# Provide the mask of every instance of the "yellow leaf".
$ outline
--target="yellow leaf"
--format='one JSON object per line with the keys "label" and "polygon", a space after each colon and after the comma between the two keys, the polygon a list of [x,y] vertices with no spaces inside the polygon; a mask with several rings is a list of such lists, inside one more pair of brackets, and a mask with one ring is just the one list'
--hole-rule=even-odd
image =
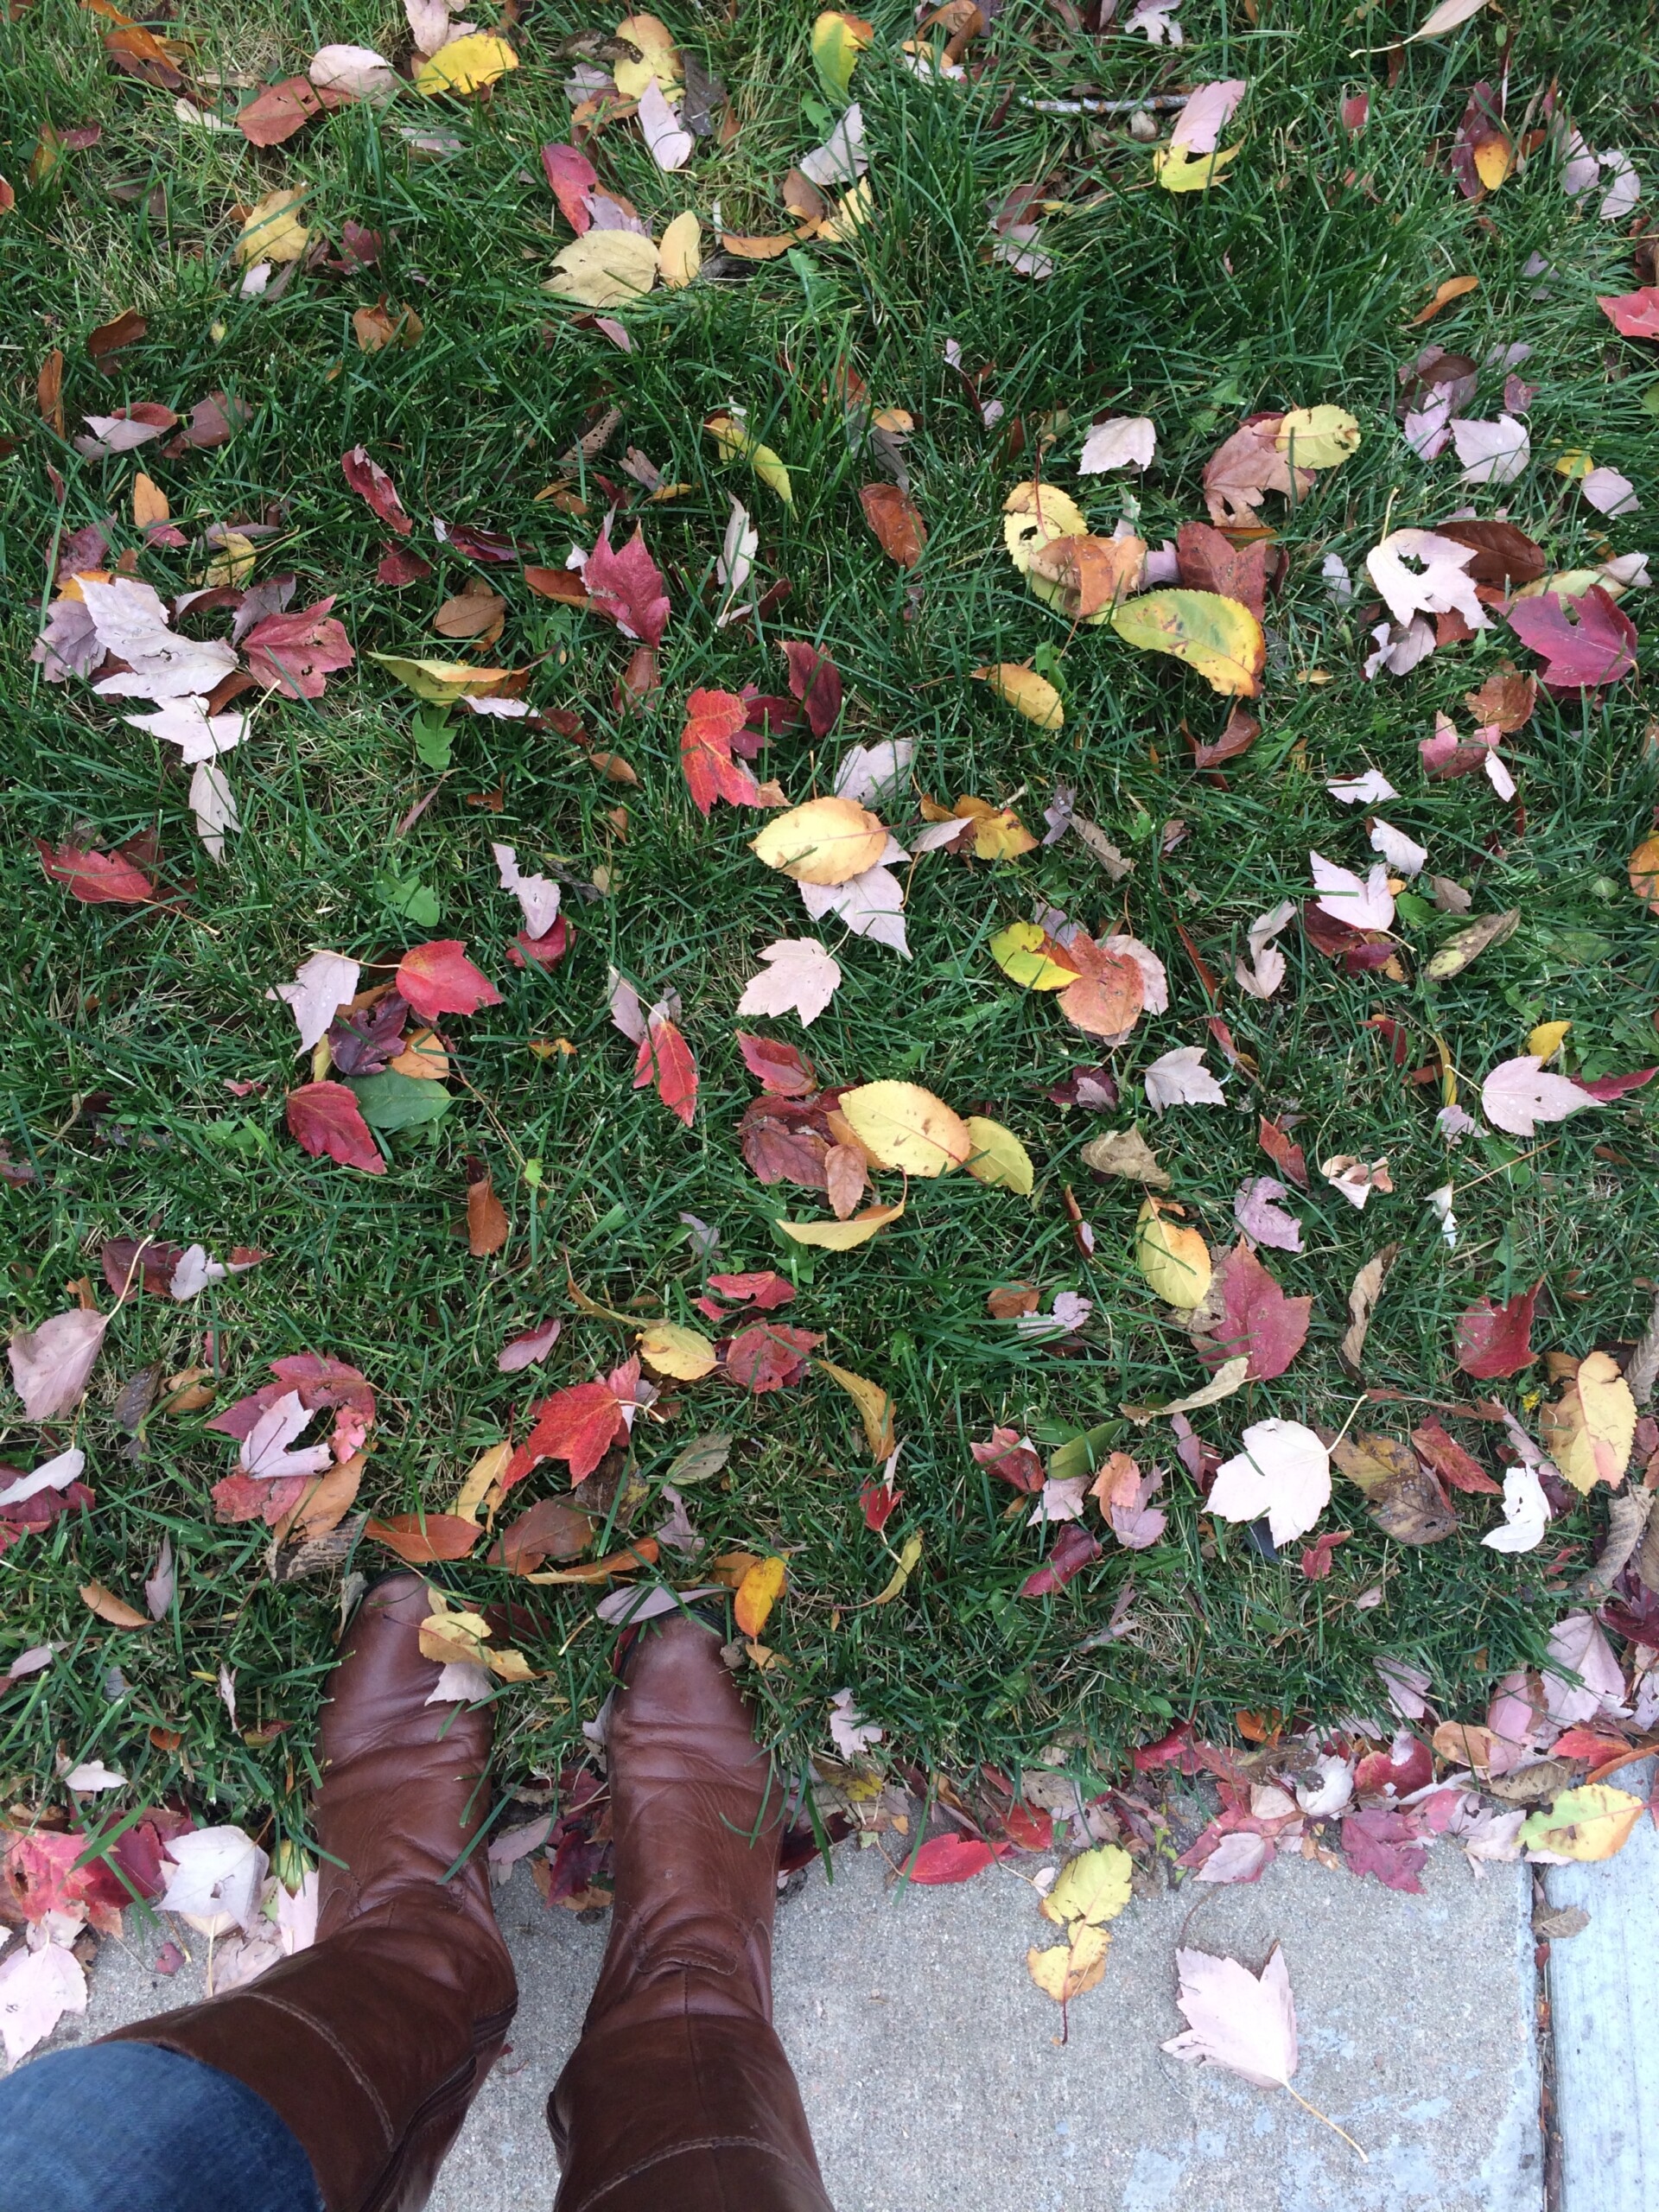
{"label": "yellow leaf", "polygon": [[1086,1925],[1079,1926],[1071,1942],[1041,1950],[1033,1946],[1027,1952],[1027,1970],[1037,1987],[1062,2006],[1098,1985],[1103,1976],[1105,1959],[1110,1939],[1107,1930]]}
{"label": "yellow leaf", "polygon": [[836,203],[835,212],[821,224],[817,234],[821,241],[828,243],[848,243],[861,229],[874,220],[875,212],[872,187],[868,176],[862,179]]}
{"label": "yellow leaf", "polygon": [[694,1382],[710,1373],[718,1363],[714,1343],[697,1329],[664,1322],[655,1324],[640,1332],[636,1340],[641,1355],[656,1373],[677,1380]]}
{"label": "yellow leaf", "polygon": [[507,41],[489,33],[477,32],[459,37],[424,60],[412,79],[414,89],[427,98],[471,94],[493,83],[518,66],[518,56]]}
{"label": "yellow leaf", "polygon": [[1489,191],[1497,189],[1511,173],[1514,157],[1512,146],[1505,137],[1496,134],[1477,145],[1472,156],[1474,168],[1482,183]]}
{"label": "yellow leaf", "polygon": [[621,58],[613,66],[613,79],[622,99],[637,100],[653,79],[664,92],[683,80],[684,68],[671,32],[658,17],[646,12],[627,17],[617,28],[615,35],[635,47],[642,57],[639,61]]}
{"label": "yellow leaf", "polygon": [[838,1109],[862,1144],[881,1166],[931,1179],[966,1163],[976,1147],[966,1125],[947,1104],[919,1085],[905,1082],[877,1081],[842,1092]]}
{"label": "yellow leaf", "polygon": [[876,1463],[885,1462],[896,1449],[893,1401],[888,1393],[874,1382],[821,1358],[814,1363],[853,1399],[861,1420],[868,1448]]}
{"label": "yellow leaf", "polygon": [[502,1440],[486,1450],[469,1469],[450,1512],[456,1517],[477,1522],[479,1510],[513,1455],[512,1443]]}
{"label": "yellow leaf", "polygon": [[1130,1897],[1133,1865],[1128,1854],[1117,1846],[1108,1845],[1085,1852],[1065,1865],[1040,1908],[1045,1916],[1059,1925],[1076,1922],[1096,1929],[1120,1914]]}
{"label": "yellow leaf", "polygon": [[213,553],[194,581],[209,588],[224,587],[238,588],[247,584],[257,560],[254,543],[240,531],[227,528],[223,532]]}
{"label": "yellow leaf", "polygon": [[670,289],[681,289],[690,284],[699,273],[702,264],[699,220],[694,210],[685,210],[673,218],[665,229],[657,248],[659,270],[664,284]]}
{"label": "yellow leaf", "polygon": [[1631,854],[1628,864],[1628,877],[1632,892],[1654,914],[1659,914],[1659,833],[1645,838]]}
{"label": "yellow leaf", "polygon": [[1599,1481],[1616,1488],[1624,1478],[1633,1446],[1637,1411],[1630,1389],[1609,1354],[1594,1351],[1580,1363],[1576,1376],[1566,1385],[1560,1401],[1544,1412],[1540,1430],[1544,1446],[1564,1477],[1585,1495]]}
{"label": "yellow leaf", "polygon": [[872,1239],[884,1226],[904,1213],[903,1202],[889,1205],[874,1205],[847,1220],[825,1222],[794,1222],[781,1218],[776,1224],[780,1231],[799,1244],[837,1252],[854,1249]]}
{"label": "yellow leaf", "polygon": [[548,281],[547,289],[561,296],[593,308],[625,305],[651,291],[658,270],[658,250],[650,238],[631,231],[593,229],[563,246],[554,259],[555,276]]}
{"label": "yellow leaf", "polygon": [[300,220],[298,212],[306,195],[305,189],[283,187],[269,193],[256,204],[244,221],[235,250],[238,264],[245,266],[259,262],[286,263],[298,260],[305,252],[309,238],[308,228]]}
{"label": "yellow leaf", "polygon": [[704,427],[715,441],[723,459],[747,459],[760,480],[776,493],[786,505],[792,505],[792,490],[788,470],[780,457],[768,447],[757,442],[743,425],[729,414],[718,414],[707,419]]}
{"label": "yellow leaf", "polygon": [[1281,419],[1275,435],[1275,446],[1293,467],[1321,470],[1340,466],[1356,451],[1362,439],[1357,420],[1347,410],[1330,404],[1312,408],[1289,410]]}
{"label": "yellow leaf", "polygon": [[973,849],[975,858],[989,862],[1018,857],[1037,848],[1039,841],[1028,832],[1011,808],[992,809],[987,803],[974,798],[960,798],[954,810],[954,817],[974,823]]}
{"label": "yellow leaf", "polygon": [[1038,991],[1062,991],[1078,980],[1077,972],[1058,963],[1045,950],[1049,939],[1041,925],[1034,922],[1014,922],[989,939],[989,950],[1002,971],[1019,985]]}
{"label": "yellow leaf", "polygon": [[1559,455],[1554,465],[1554,470],[1570,481],[1580,481],[1591,474],[1595,465],[1591,453],[1580,449],[1568,449]]}
{"label": "yellow leaf", "polygon": [[1221,173],[1243,149],[1238,145],[1199,156],[1185,148],[1154,149],[1153,157],[1154,175],[1166,191],[1179,193],[1205,190],[1220,177]]}
{"label": "yellow leaf", "polygon": [[734,1614],[737,1626],[747,1637],[758,1637],[786,1582],[786,1565],[780,1557],[762,1558],[745,1573],[735,1592]]}
{"label": "yellow leaf", "polygon": [[1570,1021],[1555,1020],[1539,1024],[1529,1033],[1525,1048],[1527,1054],[1535,1055],[1541,1065],[1547,1063],[1559,1049],[1572,1026]]}
{"label": "yellow leaf", "polygon": [[844,104],[849,99],[850,81],[860,54],[873,43],[874,27],[862,18],[839,11],[826,11],[818,16],[812,27],[810,40],[812,57],[821,82],[830,95]]}
{"label": "yellow leaf", "polygon": [[1520,1832],[1520,1841],[1529,1848],[1541,1848],[1577,1861],[1601,1861],[1614,1856],[1624,1845],[1644,1809],[1643,1800],[1605,1783],[1588,1783],[1559,1796],[1547,1810],[1541,1808],[1528,1817]]}
{"label": "yellow leaf", "polygon": [[463,696],[487,696],[512,671],[499,668],[473,668],[466,664],[372,652],[365,657],[386,666],[416,697],[431,703],[451,704]]}
{"label": "yellow leaf", "polygon": [[1029,481],[1016,485],[1003,502],[1005,544],[1017,570],[1027,575],[1034,552],[1062,537],[1088,536],[1087,524],[1073,499],[1052,484]]}
{"label": "yellow leaf", "polygon": [[804,882],[829,887],[844,883],[876,864],[887,843],[887,830],[873,814],[850,799],[829,797],[810,801],[773,818],[751,843],[750,849],[766,865]]}
{"label": "yellow leaf", "polygon": [[413,1033],[407,1040],[402,1051],[386,1064],[392,1071],[416,1079],[447,1080],[450,1071],[448,1057],[430,1030],[422,1029]]}
{"label": "yellow leaf", "polygon": [[1163,1220],[1158,1201],[1149,1196],[1143,1203],[1136,1221],[1135,1263],[1154,1294],[1173,1306],[1190,1309],[1202,1303],[1209,1289],[1212,1273],[1211,1255],[1203,1236],[1197,1230]]}
{"label": "yellow leaf", "polygon": [[1005,1127],[985,1116],[968,1116],[964,1125],[975,1148],[965,1163],[969,1173],[981,1182],[1025,1195],[1032,1193],[1035,1173],[1030,1156],[1019,1139]]}
{"label": "yellow leaf", "polygon": [[527,1681],[535,1679],[535,1673],[522,1652],[511,1647],[501,1649],[484,1649],[479,1655],[488,1668],[499,1679],[512,1681]]}
{"label": "yellow leaf", "polygon": [[1064,706],[1058,692],[1049,681],[1029,668],[1020,664],[1003,664],[982,667],[972,672],[976,680],[984,680],[995,695],[1044,729],[1058,730],[1065,722]]}
{"label": "yellow leaf", "polygon": [[1265,664],[1265,642],[1260,621],[1243,602],[1215,593],[1175,588],[1145,594],[1120,605],[1112,614],[1113,627],[1125,642],[1142,650],[1163,652],[1182,659],[1206,678],[1217,692],[1230,696],[1255,696]]}
{"label": "yellow leaf", "polygon": [[922,1556],[924,1542],[921,1534],[914,1534],[906,1539],[899,1552],[895,1572],[880,1593],[866,1603],[881,1606],[889,1603],[899,1594]]}
{"label": "yellow leaf", "polygon": [[132,509],[134,526],[142,530],[152,524],[168,521],[171,516],[167,494],[142,470],[135,476],[132,490]]}

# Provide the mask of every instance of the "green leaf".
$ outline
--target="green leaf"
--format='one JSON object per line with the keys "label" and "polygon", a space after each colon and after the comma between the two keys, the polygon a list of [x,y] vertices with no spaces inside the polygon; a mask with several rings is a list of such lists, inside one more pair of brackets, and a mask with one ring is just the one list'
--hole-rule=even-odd
{"label": "green leaf", "polygon": [[1217,594],[1175,588],[1141,594],[1121,604],[1112,616],[1112,626],[1125,642],[1140,649],[1168,653],[1188,663],[1223,696],[1255,696],[1265,664],[1265,642],[1260,621],[1241,601]]}
{"label": "green leaf", "polygon": [[1112,1421],[1098,1425],[1070,1439],[1049,1456],[1048,1471],[1051,1478],[1061,1482],[1096,1472],[1116,1440],[1126,1433],[1122,1421]]}
{"label": "green leaf", "polygon": [[378,872],[372,882],[376,896],[393,912],[420,926],[429,927],[436,924],[442,910],[436,894],[415,876],[404,877],[388,867]]}
{"label": "green leaf", "polygon": [[411,732],[418,757],[424,765],[435,772],[447,771],[450,766],[454,734],[448,711],[424,707],[416,712],[411,725]]}
{"label": "green leaf", "polygon": [[389,1070],[378,1075],[353,1080],[350,1084],[365,1120],[371,1127],[388,1135],[435,1122],[448,1111],[454,1102],[443,1083],[426,1077],[410,1077]]}

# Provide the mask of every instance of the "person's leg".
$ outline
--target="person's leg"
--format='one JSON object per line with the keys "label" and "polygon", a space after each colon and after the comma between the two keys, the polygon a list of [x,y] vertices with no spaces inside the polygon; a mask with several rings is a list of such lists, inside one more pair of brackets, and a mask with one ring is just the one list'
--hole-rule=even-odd
{"label": "person's leg", "polygon": [[608,1740],[616,1880],[613,1925],[581,2041],[549,2100],[548,2117],[563,2170],[556,2212],[831,2212],[793,2075],[771,2023],[770,1962],[782,1799],[715,1636],[695,1621],[677,1615],[645,1629],[614,1705]]}
{"label": "person's leg", "polygon": [[417,1630],[429,1605],[420,1578],[401,1575],[371,1590],[353,1621],[323,1719],[316,1833],[322,1854],[317,1942],[242,1989],[119,2031],[93,2050],[124,2043],[156,2044],[233,2077],[270,2107],[305,2149],[326,2212],[412,2212],[425,2202],[439,2164],[501,2046],[518,1999],[512,1965],[495,1923],[483,1853],[469,1850],[487,1810],[486,1777],[493,1726],[487,1711],[425,1704],[440,1669],[419,1656]]}
{"label": "person's leg", "polygon": [[308,2155],[294,2133],[267,2102],[231,2075],[154,2044],[104,2042],[41,2057],[0,2081],[0,2212],[322,2212],[322,2202]]}

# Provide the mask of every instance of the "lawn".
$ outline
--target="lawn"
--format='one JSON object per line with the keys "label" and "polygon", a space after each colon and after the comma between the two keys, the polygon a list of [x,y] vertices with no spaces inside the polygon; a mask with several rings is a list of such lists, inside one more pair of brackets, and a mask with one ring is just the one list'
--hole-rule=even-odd
{"label": "lawn", "polygon": [[[1510,132],[1561,117],[1640,164],[1656,67],[1606,0],[1568,11],[1523,2],[1385,54],[1425,10],[1185,0],[1179,48],[1008,3],[968,48],[960,81],[914,73],[900,51],[914,26],[882,9],[851,88],[862,106],[873,212],[766,262],[716,257],[709,221],[768,235],[785,228],[780,181],[828,133],[810,10],[665,8],[673,34],[730,94],[685,168],[664,174],[628,119],[582,143],[655,236],[688,207],[705,219],[697,281],[609,309],[626,352],[547,288],[570,235],[541,169],[543,143],[569,143],[572,67],[608,65],[611,19],[531,1],[504,23],[519,65],[480,98],[346,104],[266,149],[175,113],[175,92],[109,66],[110,19],[41,0],[3,27],[7,1315],[31,1328],[84,1279],[107,1313],[100,1260],[122,1236],[270,1255],[189,1301],[130,1294],[83,1402],[43,1433],[9,1402],[6,1459],[87,1453],[88,1506],[0,1552],[0,1663],[42,1644],[54,1663],[0,1692],[9,1802],[54,1788],[54,1758],[120,1767],[137,1805],[179,1790],[219,1819],[302,1834],[309,1736],[338,1623],[340,1571],[378,1572],[391,1555],[361,1534],[329,1573],[273,1579],[270,1529],[215,1519],[213,1414],[269,1380],[269,1362],[325,1353],[358,1368],[378,1398],[354,1514],[444,1513],[486,1447],[524,1438],[535,1406],[631,1350],[631,1328],[590,1308],[705,1328],[707,1273],[776,1269],[796,1287],[778,1319],[822,1335],[823,1354],[893,1400],[900,1503],[878,1532],[861,1489],[876,1471],[853,1401],[817,1370],[758,1396],[716,1374],[669,1384],[636,1424],[594,1549],[663,1519],[670,1465],[696,1435],[728,1432],[728,1462],[682,1488],[711,1551],[787,1558],[788,1584],[744,1670],[790,1755],[826,1746],[827,1700],[850,1688],[890,1753],[927,1770],[1122,1760],[1179,1718],[1224,1737],[1240,1712],[1325,1720],[1377,1703],[1374,1661],[1391,1654],[1428,1674],[1436,1709],[1476,1717],[1508,1669],[1534,1660],[1602,1537],[1606,1491],[1553,1520],[1538,1549],[1482,1548],[1497,1501],[1463,1494],[1445,1540],[1395,1541],[1340,1472],[1319,1533],[1345,1529],[1324,1580],[1207,1510],[1163,1421],[1135,1427],[1118,1410],[1197,1390],[1193,1345],[1135,1265],[1136,1184],[1081,1160],[1095,1138],[1137,1123],[1217,1255],[1235,1241],[1235,1192],[1271,1169],[1257,1122],[1294,1113],[1309,1182],[1300,1251],[1263,1254],[1284,1288],[1313,1301],[1306,1344],[1287,1370],[1192,1416],[1216,1452],[1268,1417],[1402,1436],[1425,1402],[1553,1391],[1541,1359],[1510,1379],[1473,1383],[1454,1363],[1456,1319],[1541,1280],[1533,1342],[1577,1358],[1641,1334],[1659,1195],[1651,1093],[1637,1090],[1527,1139],[1487,1126],[1484,1077],[1556,1020],[1586,1078],[1651,1063],[1656,931],[1625,882],[1659,796],[1640,674],[1596,690],[1541,691],[1535,715],[1503,744],[1516,798],[1481,775],[1431,780],[1418,758],[1442,712],[1509,659],[1537,665],[1502,619],[1400,676],[1363,672],[1369,551],[1389,530],[1500,512],[1544,549],[1553,575],[1644,543],[1645,515],[1598,514],[1554,463],[1561,453],[1653,483],[1656,376],[1651,343],[1616,335],[1596,297],[1651,280],[1630,237],[1563,189],[1559,132],[1478,198],[1450,173],[1472,86],[1503,81]],[[47,682],[29,658],[67,534],[104,523],[107,552],[170,599],[213,560],[210,525],[261,524],[254,581],[297,576],[296,607],[332,596],[355,662],[313,700],[255,692],[248,740],[227,757],[241,823],[216,865],[198,843],[176,754],[119,718],[143,702]],[[1267,664],[1250,750],[1201,772],[1187,741],[1215,739],[1236,702],[1103,626],[1041,604],[1003,544],[1007,494],[1040,467],[1108,538],[1121,518],[1153,548],[1205,513],[1206,461],[1249,416],[1330,404],[1351,410],[1360,443],[1295,497],[1263,505],[1282,573],[1266,605]],[[900,872],[910,955],[806,919],[796,887],[748,849],[771,816],[718,802],[706,820],[680,767],[692,690],[785,689],[782,639],[834,659],[846,687],[826,738],[776,734],[755,765],[794,804],[827,791],[852,747],[912,741],[912,781],[881,816],[905,842],[920,797],[1008,806],[1041,837],[1057,785],[1135,863],[1120,881],[1075,835],[995,863],[925,853]],[[823,1199],[746,1165],[736,1124],[757,1090],[734,1039],[746,1027],[804,1050],[826,1085],[911,1081],[1020,1139],[1036,1167],[1029,1195],[957,1174],[911,1178],[905,1213],[845,1254],[793,1245],[773,1224]],[[282,1101],[314,1072],[271,996],[319,949],[384,982],[405,951],[461,939],[499,993],[447,1039],[450,1108],[369,1173],[306,1155]],[[1349,973],[1292,923],[1273,997],[1238,988],[1232,970],[1256,916],[1312,899],[1311,851],[1363,874],[1366,809],[1337,804],[1326,780],[1380,770],[1399,792],[1386,817],[1517,926],[1458,976],[1426,979],[1427,957],[1464,924],[1407,893],[1394,972]],[[1057,1593],[1021,1594],[1055,1537],[969,1452],[996,1425],[1168,1469],[1157,1542],[1131,1551],[1090,1506],[1102,1554]],[[1169,1007],[1113,1050],[1070,1027],[1050,995],[1018,988],[989,940],[1046,905],[1165,963]],[[606,1694],[610,1641],[592,1586],[542,1585],[518,1641],[534,1678],[501,1689],[505,1759],[550,1772]],[[353,41],[401,61],[402,21],[362,0],[302,15],[203,5],[151,27],[182,42],[210,114],[303,68],[316,47]],[[1531,460],[1511,484],[1461,486],[1457,456],[1421,461],[1402,437],[1399,371],[1436,341],[1481,366],[1466,413],[1501,412],[1494,349],[1529,346]],[[618,545],[640,524],[672,607],[652,696],[619,691],[631,647],[596,613],[539,595],[525,569],[590,548],[614,494]],[[1051,113],[1035,103],[1126,101],[1233,77],[1249,87],[1224,137],[1240,151],[1203,191],[1174,193],[1122,113]],[[634,1048],[612,1026],[607,969],[677,995],[701,1087],[689,1125],[633,1083]],[[302,185],[313,236],[378,232],[378,265],[284,269],[243,297],[236,248],[246,210]],[[109,849],[153,832],[175,903],[86,905],[43,875],[35,840]],[[82,457],[79,418],[145,400],[186,416],[211,391],[246,418],[226,443]],[[909,488],[928,535],[918,565],[891,560],[866,522],[861,487],[890,480],[846,404],[907,411]],[[792,1018],[739,1021],[735,1003],[774,940],[817,934],[844,979],[809,1031]],[[423,709],[376,653],[523,670],[534,719]],[[555,966],[506,958],[520,915],[498,884],[493,842],[564,885],[569,951]],[[376,580],[392,540],[341,471],[359,446],[392,474],[430,575],[397,588]],[[757,530],[755,615],[721,626],[714,576],[734,498]],[[1090,1301],[1058,1341],[992,1317],[987,1297],[1015,1281]],[[1182,1046],[1224,1078],[1225,1104],[1150,1109],[1145,1071]],[[123,1386],[207,1366],[215,1405],[122,1427]],[[992,257],[991,210],[1039,185],[1044,279]],[[973,672],[1033,661],[1061,689],[1064,725],[1039,727]],[[1151,417],[1150,467],[1079,474],[1090,424]],[[177,1586],[144,1629],[106,1624],[78,1593],[100,1583],[141,1609],[159,1546],[170,1541]],[[1338,1358],[1357,1271],[1397,1244],[1356,1377]],[[469,1160],[486,1166],[511,1223],[505,1243],[474,1257],[465,1232]],[[432,618],[470,582],[505,601],[487,648],[455,643]],[[703,429],[729,410],[787,464],[791,504]],[[1444,1043],[1477,1128],[1452,1150],[1437,1126],[1442,1084],[1408,1080]],[[1394,1188],[1359,1211],[1319,1171],[1332,1155],[1387,1160]],[[165,495],[184,543],[149,542],[132,518],[142,469]],[[480,1605],[526,1586],[480,1556],[440,1571]],[[563,1332],[539,1365],[498,1371],[505,1339],[557,1316]],[[353,312],[417,312],[418,339],[369,353]],[[1109,1065],[1115,1110],[1056,1102],[1082,1068]],[[1491,1422],[1446,1417],[1496,1476],[1512,1457]],[[87,340],[124,309],[148,327],[101,370]],[[684,490],[655,503],[620,468],[634,448]],[[41,420],[35,378],[55,349],[67,435]],[[565,1469],[543,1461],[502,1511],[563,1494]],[[1447,277],[1479,279],[1420,328],[1411,320]],[[504,559],[468,558],[467,530],[510,541]],[[1426,1199],[1453,1183],[1457,1244]],[[610,409],[621,425],[601,449],[576,444]],[[194,637],[225,633],[223,613],[186,619]],[[609,780],[590,756],[619,756],[633,780]]]}

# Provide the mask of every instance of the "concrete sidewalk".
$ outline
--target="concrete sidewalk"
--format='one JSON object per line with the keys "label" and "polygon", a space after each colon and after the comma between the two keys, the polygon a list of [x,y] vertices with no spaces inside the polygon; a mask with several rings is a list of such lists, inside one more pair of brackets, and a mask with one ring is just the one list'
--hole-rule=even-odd
{"label": "concrete sidewalk", "polygon": [[[1025,1951],[1052,1937],[1027,1881],[1000,1867],[959,1888],[898,1890],[879,1851],[842,1848],[831,1883],[818,1865],[779,1909],[776,2007],[838,2212],[976,2212],[994,2204],[1024,2212],[1542,2212],[1544,2199],[1529,1872],[1499,1866],[1478,1880],[1452,1848],[1433,1853],[1417,1899],[1299,1860],[1281,1860],[1257,1885],[1198,1885],[1131,1904],[1116,1923],[1104,1981],[1071,2008],[1070,2042],[1060,2046],[1058,2010],[1029,1983]],[[522,1866],[497,1897],[523,1991],[510,2051],[475,2107],[433,2198],[435,2212],[547,2212],[557,2178],[541,2109],[575,2038],[607,1935],[543,1904]],[[1297,2090],[1360,2142],[1368,2164],[1289,2098],[1163,2056],[1157,2045],[1184,2025],[1174,2003],[1176,1945],[1230,1953],[1259,1967],[1274,1939],[1282,1942],[1297,2002],[1302,2054]],[[103,1947],[86,2018],[66,2023],[55,2043],[88,2038],[199,1994],[194,1969],[164,1979],[149,1969],[159,1936]]]}

